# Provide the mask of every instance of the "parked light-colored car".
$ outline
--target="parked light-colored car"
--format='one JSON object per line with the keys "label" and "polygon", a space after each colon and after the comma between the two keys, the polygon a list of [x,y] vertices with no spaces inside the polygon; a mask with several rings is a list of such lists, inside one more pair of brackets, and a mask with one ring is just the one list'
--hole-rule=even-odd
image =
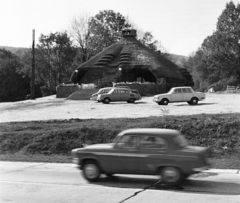
{"label": "parked light-colored car", "polygon": [[177,87],[171,88],[171,89],[168,93],[155,95],[152,100],[160,105],[168,105],[168,103],[179,102],[186,102],[191,105],[195,105],[199,102],[198,101],[204,100],[206,97],[205,93],[199,92],[195,92],[191,87],[187,87]]}
{"label": "parked light-colored car", "polygon": [[110,176],[114,174],[130,174],[153,175],[160,175],[163,183],[173,185],[178,184],[190,175],[196,173],[198,173],[209,168],[208,156],[210,156],[211,152],[209,148],[197,146],[190,146],[184,136],[178,131],[167,129],[160,129],[141,128],[137,129],[131,129],[120,132],[113,141],[113,143],[88,145],[83,148],[77,148],[72,150],[73,162],[77,164],[78,168],[83,171],[83,176],[89,181],[96,181],[99,177],[101,173]]}
{"label": "parked light-colored car", "polygon": [[138,93],[133,93],[130,89],[126,88],[115,87],[108,92],[109,93],[103,94],[98,95],[97,100],[98,102],[102,102],[106,104],[111,103],[109,102],[123,101],[127,101],[129,103],[133,103],[137,100],[139,100],[141,99],[141,95]]}

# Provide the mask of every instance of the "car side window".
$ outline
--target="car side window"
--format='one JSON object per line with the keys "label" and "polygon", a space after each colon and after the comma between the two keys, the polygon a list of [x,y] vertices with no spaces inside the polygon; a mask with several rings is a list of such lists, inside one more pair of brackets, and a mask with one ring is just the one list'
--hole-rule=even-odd
{"label": "car side window", "polygon": [[143,136],[142,138],[141,136],[140,144],[141,148],[149,149],[154,148],[161,149],[165,149],[167,148],[167,144],[165,140],[159,137],[153,136]]}
{"label": "car side window", "polygon": [[182,92],[181,89],[176,89],[176,93],[179,94],[183,93]]}
{"label": "car side window", "polygon": [[189,90],[186,88],[184,88],[182,89],[183,93],[189,93]]}
{"label": "car side window", "polygon": [[192,93],[192,90],[189,88],[187,88],[188,93]]}
{"label": "car side window", "polygon": [[135,136],[126,135],[122,137],[117,144],[118,147],[123,148],[136,148],[138,144],[138,138]]}

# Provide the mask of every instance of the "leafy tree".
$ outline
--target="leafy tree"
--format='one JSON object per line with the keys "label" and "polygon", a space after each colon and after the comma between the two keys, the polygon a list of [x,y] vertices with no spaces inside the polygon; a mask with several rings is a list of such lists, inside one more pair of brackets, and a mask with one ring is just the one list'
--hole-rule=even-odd
{"label": "leafy tree", "polygon": [[[37,46],[35,51],[36,83],[45,85],[42,88],[44,95],[54,94],[56,91],[56,86],[64,82],[69,81],[71,74],[76,67],[74,60],[77,52],[76,48],[72,46],[72,42],[66,32],[60,33],[50,33],[50,35],[41,35],[39,40],[39,44]],[[26,55],[23,60],[25,61],[25,69],[21,69],[27,74],[30,74],[31,60],[31,49]]]}
{"label": "leafy tree", "polygon": [[236,6],[232,1],[228,3],[227,2],[225,10],[222,13],[218,19],[217,25],[217,29],[212,35],[207,37],[204,41],[202,45],[202,49],[204,53],[204,57],[206,64],[209,68],[210,72],[208,79],[210,83],[220,81],[226,84],[235,84],[240,83],[240,22],[240,3]]}
{"label": "leafy tree", "polygon": [[155,51],[157,51],[163,56],[167,58],[168,56],[169,58],[169,55],[166,49],[158,40],[154,39],[154,38],[150,31],[149,33],[148,31],[142,34],[142,37],[138,37],[138,40],[143,44],[149,48]]}
{"label": "leafy tree", "polygon": [[94,54],[98,53],[104,49],[105,48],[118,41],[121,37],[121,31],[123,27],[129,27],[130,25],[126,23],[125,22],[125,17],[120,14],[121,13],[116,13],[112,10],[103,10],[105,11],[100,11],[98,14],[91,18],[90,17],[89,25],[91,40],[91,46],[93,50]]}
{"label": "leafy tree", "polygon": [[23,100],[25,99],[26,95],[30,93],[30,78],[24,76],[23,74],[19,73],[19,69],[23,66],[19,58],[15,55],[11,53],[11,52],[4,49],[0,49],[0,98],[0,102],[9,102]]}

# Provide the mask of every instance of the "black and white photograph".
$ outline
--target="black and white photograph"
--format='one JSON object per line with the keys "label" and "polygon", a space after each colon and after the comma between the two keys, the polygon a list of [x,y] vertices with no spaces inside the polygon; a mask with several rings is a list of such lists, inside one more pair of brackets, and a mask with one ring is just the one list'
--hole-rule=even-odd
{"label": "black and white photograph", "polygon": [[0,203],[159,203],[236,203],[240,201],[240,0],[68,0],[1,0],[0,22],[1,27],[0,36]]}

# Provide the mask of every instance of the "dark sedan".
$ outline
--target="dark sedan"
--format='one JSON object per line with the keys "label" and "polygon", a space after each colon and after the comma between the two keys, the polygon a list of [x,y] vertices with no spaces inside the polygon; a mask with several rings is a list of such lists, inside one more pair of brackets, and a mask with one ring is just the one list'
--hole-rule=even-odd
{"label": "dark sedan", "polygon": [[163,183],[173,185],[179,184],[182,180],[192,174],[200,172],[209,168],[210,166],[207,160],[210,153],[209,148],[196,146],[189,146],[184,136],[179,132],[174,130],[166,129],[138,128],[140,129],[131,129],[123,131],[116,136],[113,143],[88,145],[83,148],[72,149],[72,153],[74,157],[74,162],[78,164],[79,169],[83,171],[83,176],[89,181],[96,181],[102,173],[110,176],[114,174],[131,174],[154,175],[160,175]]}

